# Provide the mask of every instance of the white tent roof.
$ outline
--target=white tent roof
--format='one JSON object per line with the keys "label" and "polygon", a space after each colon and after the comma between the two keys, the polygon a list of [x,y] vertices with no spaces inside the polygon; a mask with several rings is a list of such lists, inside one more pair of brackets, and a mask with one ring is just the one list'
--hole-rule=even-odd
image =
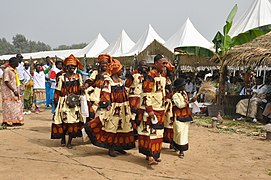
{"label": "white tent roof", "polygon": [[86,55],[86,57],[96,57],[110,45],[107,42],[99,32],[98,36],[85,47],[77,52],[75,55],[77,57],[84,57],[85,53]]}
{"label": "white tent roof", "polygon": [[168,39],[164,45],[170,50],[173,52],[174,52],[174,48],[179,47],[184,47],[195,46],[202,47],[208,49],[212,49],[213,45],[212,43],[211,43],[200,34],[197,30],[192,23],[189,18],[188,18],[181,28],[174,34]]}
{"label": "white tent roof", "polygon": [[131,49],[135,44],[130,38],[125,31],[126,30],[122,30],[121,34],[115,42],[115,43],[110,44],[110,46],[105,50],[102,52],[105,53],[110,54],[112,56],[117,57],[130,51]]}
{"label": "white tent roof", "polygon": [[[80,49],[70,49],[66,50],[60,50],[48,51],[44,51],[29,53],[24,53],[21,55],[25,58],[23,59],[31,59],[29,58],[35,59],[44,58],[48,56],[50,57],[54,57],[56,56],[63,59],[69,56],[69,55],[77,53]],[[7,60],[11,58],[16,56],[16,54],[11,54],[13,55],[4,55],[0,56],[0,60]]]}
{"label": "white tent roof", "polygon": [[271,24],[271,3],[268,1],[270,0],[255,0],[252,4],[250,8],[245,12],[241,18],[236,21],[234,21],[231,29],[229,33],[230,36],[233,37],[237,36],[239,34],[258,27],[266,25]]}
{"label": "white tent roof", "polygon": [[141,52],[149,45],[155,40],[156,40],[162,44],[164,44],[165,41],[160,37],[150,24],[149,24],[148,28],[145,32],[140,38],[134,46],[127,54],[123,54],[123,56],[129,56],[140,53]]}
{"label": "white tent roof", "polygon": [[8,60],[12,57],[15,57],[17,55],[15,54],[10,54],[8,55],[2,55],[0,56],[0,60]]}
{"label": "white tent roof", "polygon": [[30,53],[22,54],[25,60],[26,59],[30,59],[30,57],[34,59],[44,58],[48,56],[50,57],[54,57],[56,56],[60,58],[65,58],[72,54],[78,53],[77,52],[81,49],[69,49],[67,50],[61,50],[47,51],[43,51],[34,53]]}

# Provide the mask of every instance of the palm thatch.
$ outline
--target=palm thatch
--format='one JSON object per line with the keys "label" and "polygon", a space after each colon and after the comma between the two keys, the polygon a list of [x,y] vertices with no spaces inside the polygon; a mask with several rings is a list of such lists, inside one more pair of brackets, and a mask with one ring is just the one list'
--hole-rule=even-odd
{"label": "palm thatch", "polygon": [[[223,58],[224,59],[226,64],[230,66],[254,66],[267,65],[271,64],[271,32],[259,37],[248,43],[232,48]],[[212,60],[217,60],[217,58],[212,58]]]}

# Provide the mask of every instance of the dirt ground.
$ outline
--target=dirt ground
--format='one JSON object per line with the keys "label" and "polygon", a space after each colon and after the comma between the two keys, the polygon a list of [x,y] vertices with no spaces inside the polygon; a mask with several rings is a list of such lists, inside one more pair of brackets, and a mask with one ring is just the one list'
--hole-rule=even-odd
{"label": "dirt ground", "polygon": [[[271,142],[267,141],[260,137],[249,137],[244,135],[232,133],[220,133],[209,128],[200,127],[193,123],[190,128],[190,148],[185,154],[185,159],[178,158],[176,153],[169,149],[168,144],[164,144],[161,155],[162,161],[156,166],[148,166],[143,155],[139,154],[137,148],[129,151],[127,155],[121,155],[114,158],[107,156],[107,150],[96,147],[88,143],[83,143],[81,137],[73,141],[74,149],[68,149],[64,147],[60,147],[60,140],[50,140],[50,133],[51,117],[50,110],[45,110],[39,114],[25,115],[25,125],[18,127],[11,127],[5,130],[0,130],[0,180],[13,179],[89,179],[156,179],[226,179],[258,179],[271,179]],[[2,120],[2,113],[0,115]]]}

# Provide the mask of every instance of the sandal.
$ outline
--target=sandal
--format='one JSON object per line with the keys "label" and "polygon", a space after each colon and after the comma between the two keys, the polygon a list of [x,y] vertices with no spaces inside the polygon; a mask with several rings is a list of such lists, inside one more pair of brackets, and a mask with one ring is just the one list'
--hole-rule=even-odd
{"label": "sandal", "polygon": [[161,162],[162,160],[158,158],[154,160],[157,162]]}
{"label": "sandal", "polygon": [[116,157],[117,155],[114,150],[109,150],[108,153],[108,155],[112,157]]}
{"label": "sandal", "polygon": [[71,144],[68,144],[66,145],[68,149],[72,149],[73,148]]}
{"label": "sandal", "polygon": [[154,159],[152,159],[148,161],[148,165],[158,165],[158,161],[157,163]]}
{"label": "sandal", "polygon": [[123,150],[115,150],[121,154],[123,154],[123,155],[127,154],[127,152]]}
{"label": "sandal", "polygon": [[184,153],[182,153],[180,152],[178,156],[180,158],[184,158]]}

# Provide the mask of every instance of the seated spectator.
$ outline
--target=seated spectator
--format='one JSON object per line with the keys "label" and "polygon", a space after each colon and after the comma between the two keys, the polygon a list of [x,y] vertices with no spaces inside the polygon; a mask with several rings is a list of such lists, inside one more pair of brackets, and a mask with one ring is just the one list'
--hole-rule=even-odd
{"label": "seated spectator", "polygon": [[[253,119],[253,122],[257,122],[257,118],[256,120],[259,104],[260,106],[262,102],[266,101],[265,98],[267,93],[268,87],[263,83],[263,79],[261,77],[257,77],[256,80],[256,85],[253,86],[251,90],[252,90],[252,97],[248,99],[246,99],[240,100],[236,106],[236,113],[241,115],[249,117]],[[237,119],[242,121],[243,117],[241,117]]]}

